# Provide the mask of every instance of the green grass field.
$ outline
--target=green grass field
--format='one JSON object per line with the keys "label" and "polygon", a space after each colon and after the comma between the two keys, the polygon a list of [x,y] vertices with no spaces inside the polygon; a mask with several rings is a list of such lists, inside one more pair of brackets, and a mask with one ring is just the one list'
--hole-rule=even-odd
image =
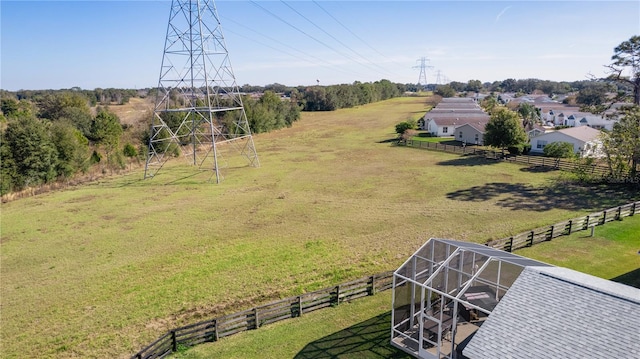
{"label": "green grass field", "polygon": [[428,105],[423,97],[407,97],[335,112],[305,113],[293,127],[254,137],[262,168],[232,167],[222,169],[225,180],[219,185],[210,183],[211,172],[199,172],[177,160],[167,165],[152,180],[142,180],[141,170],[60,191],[2,204],[0,258],[2,281],[0,292],[2,358],[128,357],[173,327],[254,306],[259,303],[328,286],[367,275],[395,268],[431,236],[483,242],[628,202],[639,194],[616,189],[584,188],[558,183],[556,172],[536,173],[516,165],[390,145],[396,123],[424,112]]}
{"label": "green grass field", "polygon": [[632,217],[626,217],[622,221],[610,223],[603,226],[595,227],[593,238],[590,230],[577,232],[568,236],[563,236],[553,241],[541,243],[532,247],[516,251],[517,254],[555,265],[575,269],[599,277],[612,280],[632,286],[640,289],[640,214]]}
{"label": "green grass field", "polygon": [[[311,313],[304,316],[226,338],[218,342],[200,345],[172,356],[179,359],[214,358],[298,358],[412,358],[389,344],[391,327],[390,321],[391,290],[347,304]],[[516,252],[517,254],[609,279],[640,288],[640,216],[633,216],[618,222],[612,222],[597,228],[594,236],[590,237],[590,231],[577,232],[569,236],[564,236]]]}

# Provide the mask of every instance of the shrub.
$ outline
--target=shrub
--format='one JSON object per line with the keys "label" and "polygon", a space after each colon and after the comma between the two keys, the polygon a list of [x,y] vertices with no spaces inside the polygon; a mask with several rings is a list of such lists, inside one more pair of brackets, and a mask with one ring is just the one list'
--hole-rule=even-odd
{"label": "shrub", "polygon": [[515,155],[519,155],[523,154],[524,148],[524,144],[515,144],[517,145],[508,146],[507,149],[510,154]]}

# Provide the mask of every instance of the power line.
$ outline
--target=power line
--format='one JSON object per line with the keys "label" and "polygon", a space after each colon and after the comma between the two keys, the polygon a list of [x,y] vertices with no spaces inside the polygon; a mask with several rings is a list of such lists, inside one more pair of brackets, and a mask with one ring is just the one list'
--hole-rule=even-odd
{"label": "power line", "polygon": [[340,52],[334,48],[322,41],[309,34],[303,30],[285,20],[252,0],[251,3],[265,12],[269,14],[280,21],[306,36],[315,41],[331,50],[340,54]]}
{"label": "power line", "polygon": [[312,2],[330,17],[347,31],[364,44],[372,50],[383,57],[393,62],[397,65],[401,66],[401,65],[397,63],[379,51],[351,30],[340,21],[336,18],[324,8],[316,1],[312,0]]}
{"label": "power line", "polygon": [[[315,27],[334,40],[343,46],[350,51],[364,60],[375,66],[379,69],[388,73],[388,70],[379,65],[374,63],[369,59],[364,56],[358,52],[354,50],[339,39],[334,36],[315,23],[283,0],[280,1],[286,6],[304,19]],[[354,60],[360,64],[365,65],[358,61],[354,59],[349,57],[350,59]]]}
{"label": "power line", "polygon": [[258,41],[253,38],[246,36],[234,31],[225,28],[225,32],[230,33],[274,50],[303,61],[329,69],[351,75],[353,72],[344,70],[338,67],[333,66],[330,62],[315,56],[307,54],[282,42],[278,40],[263,34],[255,30],[245,26],[231,19],[224,17],[225,21],[230,21],[252,32],[254,32],[268,39],[302,54],[310,57],[327,65],[317,63],[292,53],[287,52],[267,44],[263,42]]}

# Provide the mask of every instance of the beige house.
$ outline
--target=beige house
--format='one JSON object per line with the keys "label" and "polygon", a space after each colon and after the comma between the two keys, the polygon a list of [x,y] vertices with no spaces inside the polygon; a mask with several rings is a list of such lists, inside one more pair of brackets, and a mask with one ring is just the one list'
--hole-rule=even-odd
{"label": "beige house", "polygon": [[559,130],[546,132],[531,139],[531,152],[536,153],[542,153],[545,146],[551,143],[558,142],[565,142],[572,143],[574,148],[574,152],[583,157],[602,157],[601,149],[602,145],[600,138],[601,131],[592,128],[587,126],[579,126]]}

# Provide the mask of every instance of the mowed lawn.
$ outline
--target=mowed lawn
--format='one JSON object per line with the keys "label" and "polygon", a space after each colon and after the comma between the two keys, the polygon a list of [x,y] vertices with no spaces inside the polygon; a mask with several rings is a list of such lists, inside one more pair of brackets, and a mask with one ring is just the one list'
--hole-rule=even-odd
{"label": "mowed lawn", "polygon": [[621,221],[610,222],[603,226],[595,227],[593,237],[590,230],[582,231],[574,233],[569,236],[563,236],[555,240],[516,251],[517,254],[555,265],[575,269],[596,276],[640,288],[640,213],[630,217],[626,217]]}
{"label": "mowed lawn", "polygon": [[210,183],[211,172],[200,172],[177,159],[164,167],[154,179],[142,180],[141,170],[65,190],[2,204],[0,258],[2,283],[0,295],[2,358],[128,357],[171,328],[246,308],[281,297],[302,293],[397,267],[431,236],[482,242],[639,199],[638,193],[608,188],[584,188],[559,182],[557,172],[534,172],[517,165],[390,145],[395,123],[422,115],[427,109],[425,98],[400,98],[356,108],[332,112],[306,113],[292,128],[254,136],[262,167],[231,166],[221,170],[225,178],[221,184]]}

